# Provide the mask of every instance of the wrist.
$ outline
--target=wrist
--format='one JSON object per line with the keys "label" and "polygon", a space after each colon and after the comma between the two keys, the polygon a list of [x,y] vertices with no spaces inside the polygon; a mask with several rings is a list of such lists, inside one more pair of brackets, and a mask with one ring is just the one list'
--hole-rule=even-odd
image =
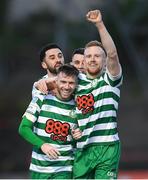
{"label": "wrist", "polygon": [[103,21],[101,20],[97,22],[94,24],[98,27],[101,27],[103,25]]}
{"label": "wrist", "polygon": [[45,142],[41,142],[39,146],[41,150],[43,148],[46,143]]}

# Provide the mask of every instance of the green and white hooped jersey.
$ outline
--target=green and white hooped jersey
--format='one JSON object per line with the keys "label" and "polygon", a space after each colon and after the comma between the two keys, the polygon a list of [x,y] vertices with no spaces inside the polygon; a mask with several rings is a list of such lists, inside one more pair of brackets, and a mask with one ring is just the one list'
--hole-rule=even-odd
{"label": "green and white hooped jersey", "polygon": [[93,79],[88,79],[85,74],[79,74],[79,85],[76,94],[76,99],[77,105],[76,112],[79,126],[82,131],[82,138],[79,139],[77,143],[77,148],[83,148],[93,144],[108,144],[118,142],[119,140],[117,129],[117,123],[116,118],[117,116],[118,104],[120,96],[120,90],[119,88],[122,83],[122,72],[120,69],[120,73],[117,77],[113,77],[108,73],[110,72],[105,72],[98,78]]}
{"label": "green and white hooped jersey", "polygon": [[34,97],[27,109],[24,115],[26,118],[34,123],[34,133],[47,143],[49,143],[53,146],[57,148],[61,154],[58,159],[50,160],[50,158],[42,152],[40,148],[34,147],[33,149],[32,156],[32,160],[30,166],[30,170],[35,172],[42,173],[47,173],[49,174],[57,172],[71,172],[72,170],[73,158],[73,140],[71,134],[71,130],[75,125],[76,127],[76,121],[73,115],[73,111],[75,107],[75,105],[74,100],[66,101],[61,101],[54,96],[50,94],[46,96],[40,94],[40,95]]}
{"label": "green and white hooped jersey", "polygon": [[[41,93],[40,92],[37,88],[36,90],[35,84],[34,82],[32,90],[32,98],[36,96],[39,96],[37,95]],[[48,74],[44,75],[41,79],[47,79],[48,78]]]}

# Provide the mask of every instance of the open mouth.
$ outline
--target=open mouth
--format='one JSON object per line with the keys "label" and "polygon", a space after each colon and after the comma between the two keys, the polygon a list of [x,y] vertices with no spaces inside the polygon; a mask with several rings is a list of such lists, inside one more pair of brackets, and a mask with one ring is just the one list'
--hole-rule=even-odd
{"label": "open mouth", "polygon": [[69,96],[71,92],[69,91],[64,91],[62,92],[63,96]]}

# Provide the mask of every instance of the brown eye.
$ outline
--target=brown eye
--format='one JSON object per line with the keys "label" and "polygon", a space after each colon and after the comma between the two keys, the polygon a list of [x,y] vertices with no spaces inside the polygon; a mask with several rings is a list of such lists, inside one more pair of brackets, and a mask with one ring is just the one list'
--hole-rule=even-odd
{"label": "brown eye", "polygon": [[97,54],[94,56],[98,58],[100,56]]}
{"label": "brown eye", "polygon": [[63,57],[63,54],[59,53],[61,54],[58,54],[58,57],[61,58]]}
{"label": "brown eye", "polygon": [[78,61],[74,61],[74,64],[78,64],[77,65],[81,63]]}
{"label": "brown eye", "polygon": [[86,58],[90,58],[91,56],[92,55],[87,55]]}
{"label": "brown eye", "polygon": [[54,57],[56,56],[52,55],[47,58],[52,60],[56,58]]}

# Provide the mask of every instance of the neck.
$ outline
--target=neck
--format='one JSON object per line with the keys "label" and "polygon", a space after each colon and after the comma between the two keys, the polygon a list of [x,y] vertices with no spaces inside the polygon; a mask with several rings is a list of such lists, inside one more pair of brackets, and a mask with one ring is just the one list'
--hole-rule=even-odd
{"label": "neck", "polygon": [[95,79],[98,75],[92,75],[88,73],[86,73],[87,78],[91,79]]}
{"label": "neck", "polygon": [[95,75],[88,73],[90,72],[86,72],[86,74],[87,78],[92,79],[94,79],[101,76],[103,72],[104,69],[102,67],[101,71],[96,74],[93,74]]}
{"label": "neck", "polygon": [[87,78],[92,79],[94,79],[101,76],[102,72],[102,71],[99,73],[94,75],[90,74],[87,72],[86,74]]}
{"label": "neck", "polygon": [[48,69],[47,71],[48,77],[54,77],[58,74],[54,73],[51,73]]}
{"label": "neck", "polygon": [[68,101],[73,97],[69,96],[71,97],[65,99],[61,97],[57,92],[55,96],[60,100],[63,101]]}

